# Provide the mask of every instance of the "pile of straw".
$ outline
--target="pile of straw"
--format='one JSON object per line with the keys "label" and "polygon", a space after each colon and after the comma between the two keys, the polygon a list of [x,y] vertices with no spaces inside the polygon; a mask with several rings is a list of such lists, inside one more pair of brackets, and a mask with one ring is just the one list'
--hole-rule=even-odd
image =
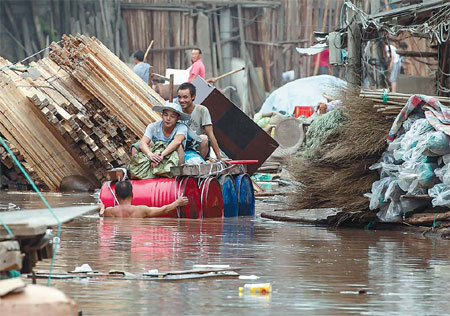
{"label": "pile of straw", "polygon": [[[363,194],[370,192],[372,183],[380,178],[376,171],[371,171],[367,168],[377,161],[385,149],[386,144],[385,140],[392,123],[374,109],[372,101],[360,97],[358,92],[344,90],[336,97],[344,101],[344,107],[340,110],[344,118],[332,130],[322,131],[313,131],[321,127],[312,123],[308,135],[326,135],[325,140],[318,140],[322,145],[316,148],[309,146],[299,158],[294,158],[288,169],[300,184],[299,191],[291,201],[291,206],[297,209],[308,208],[337,207],[346,212],[363,211],[368,209],[369,201]],[[308,144],[314,143],[310,139]]]}

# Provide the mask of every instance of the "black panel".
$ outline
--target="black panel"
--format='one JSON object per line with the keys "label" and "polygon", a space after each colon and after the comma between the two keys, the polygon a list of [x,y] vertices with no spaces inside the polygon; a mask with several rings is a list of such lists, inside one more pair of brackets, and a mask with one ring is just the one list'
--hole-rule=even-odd
{"label": "black panel", "polygon": [[233,105],[221,118],[215,125],[224,132],[223,133],[227,135],[233,143],[237,145],[242,150],[246,148],[247,146],[260,131],[260,129],[255,123],[251,121],[249,123],[249,118],[245,116],[242,116],[242,111]]}

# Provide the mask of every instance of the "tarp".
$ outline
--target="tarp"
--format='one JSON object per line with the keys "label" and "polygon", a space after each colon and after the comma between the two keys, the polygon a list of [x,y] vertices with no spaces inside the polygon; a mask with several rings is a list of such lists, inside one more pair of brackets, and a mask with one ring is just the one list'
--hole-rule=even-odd
{"label": "tarp", "polygon": [[301,48],[297,47],[296,49],[298,53],[305,55],[315,55],[320,53],[326,49],[327,47],[328,49],[328,45],[323,43],[320,43],[313,46],[306,48]]}
{"label": "tarp", "polygon": [[266,100],[261,108],[260,113],[277,112],[288,115],[293,114],[295,106],[314,106],[321,102],[327,103],[327,100],[321,95],[325,93],[328,95],[332,94],[338,89],[346,87],[346,82],[333,76],[327,75],[319,75],[295,80],[286,84],[273,92]]}

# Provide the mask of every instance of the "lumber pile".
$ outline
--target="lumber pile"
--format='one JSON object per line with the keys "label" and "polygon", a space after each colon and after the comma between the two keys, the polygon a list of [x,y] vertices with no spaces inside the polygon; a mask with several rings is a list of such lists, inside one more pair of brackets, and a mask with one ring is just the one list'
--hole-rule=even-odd
{"label": "lumber pile", "polygon": [[[14,190],[27,190],[29,187],[28,183],[24,176],[16,165],[11,157],[4,147],[0,146],[0,161],[3,165],[2,172],[0,180],[0,188],[6,188]],[[39,177],[31,165],[26,162],[24,157],[17,148],[13,144],[6,140],[8,146],[14,155],[21,163],[31,178],[32,178],[36,185],[44,189],[48,189],[43,181]]]}
{"label": "lumber pile", "polygon": [[63,141],[56,134],[44,116],[27,97],[35,91],[31,84],[14,71],[8,68],[9,62],[0,57],[0,67],[2,67],[0,74],[0,133],[16,146],[25,159],[32,167],[42,181],[44,181],[50,190],[57,190],[60,182],[65,176],[76,174],[82,175],[89,179],[94,179],[76,159],[76,155],[72,153]]}
{"label": "lumber pile", "polygon": [[[384,96],[384,90],[361,90],[360,96],[364,99],[368,99],[374,103],[374,108],[378,111],[376,112],[380,112],[388,118],[395,118],[399,113],[406,103],[411,96],[411,94],[407,94],[390,92]],[[444,97],[432,96],[440,101],[443,105],[450,106],[450,98]]]}
{"label": "lumber pile", "polygon": [[[160,114],[152,111],[152,106],[162,104],[164,100],[100,42],[96,39],[83,36],[64,36],[61,46],[52,42],[50,57],[30,63],[28,67],[13,64],[0,57],[0,132],[10,143],[14,152],[35,181],[44,189],[57,190],[62,177],[78,174],[84,176],[97,185],[106,179],[106,170],[119,167],[125,167],[129,161],[129,146],[140,138],[148,124],[160,119]],[[21,183],[21,179],[8,154],[1,150],[0,155],[3,170],[7,170],[2,186],[13,181]]]}
{"label": "lumber pile", "polygon": [[30,64],[41,72],[41,77],[33,81],[39,93],[31,95],[30,99],[44,114],[48,121],[52,123],[66,142],[75,150],[85,166],[92,170],[97,180],[103,181],[105,177],[105,167],[112,167],[124,166],[129,162],[128,151],[129,146],[138,139],[137,135],[131,131],[129,127],[125,125],[114,115],[95,97],[68,73],[55,64],[52,60],[45,58],[34,64]]}
{"label": "lumber pile", "polygon": [[160,115],[150,109],[155,105],[163,105],[165,101],[117,57],[95,38],[91,38],[81,35],[75,36],[63,36],[62,47],[52,42],[50,58],[57,64],[72,75],[106,107],[137,135],[141,135],[149,123],[160,119]]}

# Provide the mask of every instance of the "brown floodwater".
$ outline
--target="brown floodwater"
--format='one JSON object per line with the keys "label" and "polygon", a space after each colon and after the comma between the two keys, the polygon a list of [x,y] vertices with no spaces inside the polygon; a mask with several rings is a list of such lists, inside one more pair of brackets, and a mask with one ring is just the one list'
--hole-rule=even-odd
{"label": "brown floodwater", "polygon": [[[77,302],[84,315],[234,315],[239,314],[254,315],[450,315],[450,293],[447,288],[450,281],[450,242],[408,233],[384,231],[368,231],[353,229],[332,229],[266,220],[259,217],[204,220],[150,219],[101,219],[95,214],[89,214],[63,225],[60,248],[55,259],[55,271],[69,271],[85,263],[98,271],[124,270],[138,275],[152,269],[167,270],[189,269],[195,264],[226,264],[242,268],[241,275],[258,275],[260,279],[253,281],[234,279],[204,279],[182,282],[106,280],[52,280],[51,285],[63,291]],[[15,204],[18,208],[42,207],[35,195],[1,193],[2,205]],[[244,283],[271,282],[274,291],[268,296],[238,296],[238,287]],[[95,202],[94,197],[87,195],[68,195],[46,194],[53,207]],[[275,201],[273,205],[259,201],[258,208],[279,208],[280,204]],[[37,264],[36,270],[49,270],[50,260]],[[45,284],[47,280],[38,280],[38,284]]]}

